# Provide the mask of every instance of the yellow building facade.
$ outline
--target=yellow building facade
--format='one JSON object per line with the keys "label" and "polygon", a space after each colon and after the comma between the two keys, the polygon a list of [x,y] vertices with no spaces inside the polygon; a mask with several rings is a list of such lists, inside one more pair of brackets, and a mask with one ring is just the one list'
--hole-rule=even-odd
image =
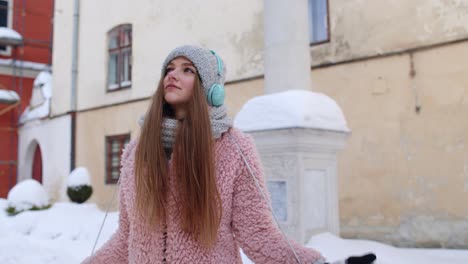
{"label": "yellow building facade", "polygon": [[[342,237],[365,238],[383,241],[401,246],[416,246],[468,248],[468,168],[468,67],[468,15],[468,4],[463,1],[419,0],[328,0],[328,40],[310,47],[311,69],[312,90],[323,93],[334,99],[342,109],[352,133],[338,159],[340,222]],[[250,98],[263,94],[263,2],[259,0],[186,2],[153,1],[138,5],[123,0],[99,1],[81,1],[76,123],[76,165],[87,167],[91,174],[94,193],[90,201],[104,208],[111,199],[116,185],[106,183],[106,137],[127,134],[133,139],[139,134],[138,118],[145,112],[160,75],[160,67],[165,55],[175,46],[188,43],[206,46],[216,50],[226,62],[228,71],[226,90],[229,113],[232,118]],[[131,87],[116,91],[108,91],[109,54],[108,43],[110,30],[121,24],[132,24],[132,44]],[[69,87],[70,78],[69,57],[66,52],[68,47],[54,44],[54,56],[63,60],[54,60],[54,87]],[[66,0],[56,2],[56,10],[62,10],[56,19],[68,22],[72,7]],[[53,102],[52,111],[57,117],[70,109],[65,99]],[[56,98],[70,98],[69,90],[54,91]],[[70,31],[55,29],[55,41]],[[113,209],[118,205],[114,200]]]}

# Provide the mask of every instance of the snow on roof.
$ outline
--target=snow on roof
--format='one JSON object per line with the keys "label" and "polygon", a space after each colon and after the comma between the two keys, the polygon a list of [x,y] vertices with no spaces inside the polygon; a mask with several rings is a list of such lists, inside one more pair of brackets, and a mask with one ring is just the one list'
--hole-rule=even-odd
{"label": "snow on roof", "polygon": [[20,124],[22,124],[28,121],[29,121],[42,118],[47,117],[49,116],[50,108],[50,99],[46,99],[44,103],[39,106],[32,109],[28,106],[25,110],[21,115],[19,121]]}
{"label": "snow on roof", "polygon": [[285,92],[265,95],[253,98],[246,103],[237,115],[234,121],[235,126],[244,131],[258,131],[271,129],[292,128],[300,127],[303,128],[312,128],[344,132],[349,132],[345,118],[340,108],[334,100],[323,94],[304,90],[290,90]]}
{"label": "snow on roof", "polygon": [[51,73],[46,71],[43,71],[39,73],[34,81],[34,86],[40,86],[44,98],[48,99],[52,97],[52,75]]}
{"label": "snow on roof", "polygon": [[0,27],[0,44],[5,45],[18,45],[22,44],[23,40],[22,36],[17,32],[14,30],[10,28],[4,27]]}
{"label": "snow on roof", "polygon": [[44,103],[36,107],[32,108],[29,105],[20,116],[19,123],[22,124],[28,121],[43,118],[49,116],[50,110],[50,100],[52,96],[52,73],[45,71],[41,71],[38,75],[34,81],[34,86],[40,87],[42,95],[45,99]]}
{"label": "snow on roof", "polygon": [[37,181],[32,179],[28,179],[18,183],[9,191],[7,199],[9,206],[15,207],[16,211],[30,210],[34,206],[39,207],[43,207],[49,205],[49,198],[45,190],[41,184]]}
{"label": "snow on roof", "polygon": [[33,70],[39,71],[43,70],[45,71],[50,70],[50,65],[46,64],[28,61],[24,61],[8,59],[0,59],[0,66],[14,66],[18,68],[28,69]]}
{"label": "snow on roof", "polygon": [[20,100],[19,96],[18,95],[15,91],[10,90],[0,89],[0,103],[7,104],[11,104],[15,103]]}
{"label": "snow on roof", "polygon": [[89,173],[87,169],[83,167],[79,167],[74,170],[71,173],[68,178],[67,185],[69,187],[75,187],[83,185],[91,185],[90,180]]}

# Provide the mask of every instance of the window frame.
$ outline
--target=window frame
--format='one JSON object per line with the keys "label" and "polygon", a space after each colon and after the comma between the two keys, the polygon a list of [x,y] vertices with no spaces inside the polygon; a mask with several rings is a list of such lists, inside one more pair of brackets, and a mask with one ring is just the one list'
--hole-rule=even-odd
{"label": "window frame", "polygon": [[[113,28],[107,32],[107,69],[106,92],[108,93],[131,88],[132,84],[132,75],[133,61],[132,57],[133,37],[133,29],[132,24],[126,23],[128,24],[121,24]],[[111,76],[110,72],[111,56],[117,54],[116,71],[114,78],[116,78],[116,82],[111,84]],[[128,66],[127,70],[128,80],[122,80],[126,70],[124,63],[124,59],[128,53]],[[125,45],[121,43],[128,29],[129,33],[129,43]],[[111,41],[115,38],[117,38],[117,47],[110,48]]]}
{"label": "window frame", "polygon": [[[1,1],[3,2],[7,2],[7,17],[6,26],[4,27],[11,28],[12,28],[12,14],[14,14],[10,11],[13,10],[13,6],[14,2],[13,0],[0,0]],[[3,56],[12,56],[12,47],[9,45],[5,45],[7,46],[0,46],[1,47],[5,47],[5,50],[1,50],[0,48],[0,55]]]}
{"label": "window frame", "polygon": [[[129,133],[125,133],[127,134],[122,134],[109,136],[105,136],[105,185],[113,184],[117,184],[120,177],[120,173],[121,159],[125,146],[129,143],[131,138]],[[112,152],[112,145],[114,141],[119,141],[120,145],[120,150],[116,153]],[[118,159],[118,164],[115,166],[112,165],[113,155],[115,154]],[[116,169],[119,173],[118,179],[112,178],[112,172]]]}
{"label": "window frame", "polygon": [[[330,29],[330,7],[329,0],[325,0],[326,2],[326,18],[327,36],[325,40],[318,41],[312,42],[309,35],[309,45],[310,47],[315,46],[326,43],[329,43],[330,41],[330,34],[331,36]],[[308,11],[309,19],[308,21],[309,27],[313,25],[311,25],[312,19],[312,15],[310,11],[309,13],[310,8],[309,4],[310,6],[311,1],[315,1],[313,0],[308,0]],[[309,32],[310,34],[310,30],[309,28]]]}

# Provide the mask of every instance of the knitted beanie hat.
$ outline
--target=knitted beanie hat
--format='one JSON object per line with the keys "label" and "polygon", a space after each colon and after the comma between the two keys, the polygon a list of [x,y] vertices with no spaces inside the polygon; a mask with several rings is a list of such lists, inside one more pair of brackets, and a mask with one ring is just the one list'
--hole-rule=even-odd
{"label": "knitted beanie hat", "polygon": [[[215,84],[219,84],[224,86],[225,79],[226,69],[222,60],[219,56],[215,55],[208,49],[201,47],[186,45],[178,47],[171,51],[164,61],[162,67],[162,76],[164,76],[167,65],[174,59],[178,57],[184,57],[188,59],[193,63],[196,68],[201,79],[202,85],[204,89],[205,94],[208,95],[210,88]],[[221,65],[218,64],[218,58],[219,60]]]}

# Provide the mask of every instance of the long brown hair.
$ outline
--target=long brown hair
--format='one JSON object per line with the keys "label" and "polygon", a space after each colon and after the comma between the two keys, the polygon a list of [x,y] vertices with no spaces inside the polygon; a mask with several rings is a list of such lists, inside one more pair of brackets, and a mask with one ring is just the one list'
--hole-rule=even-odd
{"label": "long brown hair", "polygon": [[[178,198],[180,202],[181,214],[181,228],[190,234],[204,247],[211,248],[216,240],[222,212],[221,200],[216,184],[214,153],[214,143],[206,98],[199,78],[195,81],[193,97],[187,104],[187,109],[185,118],[179,122],[173,150],[172,162]],[[162,143],[162,120],[165,115],[171,114],[171,108],[164,100],[163,76],[154,95],[143,124],[136,151],[135,162],[136,209],[143,214],[146,222],[150,226],[162,226],[165,222],[167,209],[166,202],[168,191],[168,163]]]}

